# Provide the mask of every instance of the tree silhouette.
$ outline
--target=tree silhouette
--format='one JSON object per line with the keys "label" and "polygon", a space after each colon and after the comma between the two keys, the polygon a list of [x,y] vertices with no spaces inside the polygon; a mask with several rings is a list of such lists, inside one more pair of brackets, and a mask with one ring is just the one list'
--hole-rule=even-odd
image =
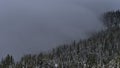
{"label": "tree silhouette", "polygon": [[116,11],[110,11],[103,14],[102,18],[103,24],[109,28],[113,27],[114,26],[118,26],[120,23],[120,11],[118,10]]}
{"label": "tree silhouette", "polygon": [[8,68],[13,66],[14,62],[14,60],[12,56],[8,55],[3,59],[2,60],[1,62],[2,68]]}

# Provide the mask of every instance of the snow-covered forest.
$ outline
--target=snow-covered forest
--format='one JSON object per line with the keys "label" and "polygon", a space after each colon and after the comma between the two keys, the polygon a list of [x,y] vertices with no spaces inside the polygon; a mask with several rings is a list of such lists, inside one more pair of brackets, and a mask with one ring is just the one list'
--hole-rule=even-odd
{"label": "snow-covered forest", "polygon": [[43,53],[32,55],[34,54],[23,55],[25,56],[21,57],[21,60],[17,62],[14,61],[14,57],[10,55],[8,55],[2,59],[1,60],[0,64],[0,68],[120,68],[120,12],[119,10],[117,11],[112,11],[106,12],[102,15],[101,16],[103,17],[100,17],[101,20],[105,26],[105,29],[102,30],[96,33],[93,33],[93,35],[87,39],[85,40],[79,40],[79,42],[73,41],[72,44],[65,44],[52,49],[52,51],[45,53],[41,52]]}

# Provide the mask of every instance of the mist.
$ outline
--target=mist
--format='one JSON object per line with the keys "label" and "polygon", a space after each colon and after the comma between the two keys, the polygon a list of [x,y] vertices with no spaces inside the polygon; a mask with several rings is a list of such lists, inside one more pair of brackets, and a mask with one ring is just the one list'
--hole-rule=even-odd
{"label": "mist", "polygon": [[42,51],[47,51],[62,44],[72,42],[70,41],[82,39],[89,37],[89,34],[87,33],[94,32],[101,30],[103,27],[103,26],[99,20],[98,17],[101,13],[111,10],[115,10],[119,9],[120,4],[119,6],[120,1],[116,0],[112,1],[108,0],[103,0],[99,1],[95,0],[1,0],[0,3],[0,48],[0,55],[1,53],[0,59],[8,54],[9,54],[13,55],[17,60],[19,58],[25,54],[30,54],[28,53],[35,54],[39,53]]}

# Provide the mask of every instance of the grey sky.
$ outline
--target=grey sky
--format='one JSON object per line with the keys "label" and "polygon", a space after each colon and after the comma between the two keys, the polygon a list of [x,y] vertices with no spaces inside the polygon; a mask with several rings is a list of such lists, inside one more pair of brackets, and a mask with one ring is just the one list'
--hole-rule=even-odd
{"label": "grey sky", "polygon": [[0,56],[0,58],[3,56],[4,56],[9,53],[18,58],[19,57],[25,54],[32,53],[38,53],[41,51],[45,51],[64,43],[69,42],[72,40],[78,40],[81,38],[85,38],[89,34],[85,34],[87,33],[99,30],[103,27],[102,25],[97,18],[98,15],[105,11],[116,9],[119,9],[120,0],[109,1],[111,0],[100,0],[102,1],[94,0],[0,0],[0,53],[2,56]]}

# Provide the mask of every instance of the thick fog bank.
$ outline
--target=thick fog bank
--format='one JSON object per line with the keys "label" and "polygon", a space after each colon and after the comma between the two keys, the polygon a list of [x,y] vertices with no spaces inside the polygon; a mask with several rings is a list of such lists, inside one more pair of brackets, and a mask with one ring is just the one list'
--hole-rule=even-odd
{"label": "thick fog bank", "polygon": [[73,40],[79,40],[80,38],[84,38],[88,37],[88,33],[87,35],[86,33],[97,31],[101,29],[102,29],[103,26],[102,25],[98,19],[98,15],[105,11],[116,9],[119,9],[119,4],[120,2],[116,0],[112,1],[108,0],[103,0],[99,1],[95,0],[1,0],[0,3],[0,48],[0,59],[2,56],[6,56],[7,53],[11,54],[16,57],[16,59],[20,57],[25,54],[32,53],[34,54],[42,51],[46,51],[61,44],[72,41]]}

